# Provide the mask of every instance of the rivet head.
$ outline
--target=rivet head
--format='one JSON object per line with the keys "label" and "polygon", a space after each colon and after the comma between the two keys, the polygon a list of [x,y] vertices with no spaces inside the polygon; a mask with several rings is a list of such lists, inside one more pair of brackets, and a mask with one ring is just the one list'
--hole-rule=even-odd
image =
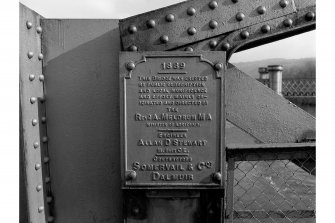
{"label": "rivet head", "polygon": [[187,47],[183,50],[193,52],[194,51],[192,47]]}
{"label": "rivet head", "polygon": [[44,157],[43,161],[44,163],[48,163],[49,161],[49,157]]}
{"label": "rivet head", "polygon": [[39,143],[38,142],[35,142],[34,141],[33,146],[36,150],[39,146]]}
{"label": "rivet head", "polygon": [[31,22],[27,21],[26,24],[27,28],[30,29],[32,28],[33,24]]}
{"label": "rivet head", "polygon": [[41,205],[38,209],[39,214],[40,213],[44,211],[44,207],[42,206]]}
{"label": "rivet head", "polygon": [[35,75],[34,74],[30,74],[29,76],[29,80],[32,81],[35,79]]}
{"label": "rivet head", "polygon": [[209,23],[209,27],[212,29],[214,29],[218,26],[218,22],[214,20],[211,20]]}
{"label": "rivet head", "polygon": [[137,46],[133,45],[131,45],[128,49],[128,51],[130,51],[134,52],[138,50]]}
{"label": "rivet head", "polygon": [[245,15],[243,13],[239,12],[236,14],[236,20],[238,21],[242,21],[245,17]]}
{"label": "rivet head", "polygon": [[210,48],[212,48],[212,49],[216,47],[218,43],[217,40],[211,40],[209,43]]}
{"label": "rivet head", "polygon": [[40,102],[43,103],[44,103],[46,99],[45,98],[43,95],[40,99]]}
{"label": "rivet head", "polygon": [[48,202],[46,203],[51,203],[53,199],[51,196],[48,196],[46,200]]}
{"label": "rivet head", "polygon": [[42,190],[42,185],[38,185],[37,184],[36,189],[38,192]]}
{"label": "rivet head", "polygon": [[42,142],[45,143],[49,140],[48,139],[45,135],[43,138],[42,136]]}
{"label": "rivet head", "polygon": [[44,116],[42,118],[41,116],[41,121],[42,123],[46,123],[47,118]]}
{"label": "rivet head", "polygon": [[39,34],[43,33],[42,32],[42,27],[38,26],[36,29],[36,32]]}
{"label": "rivet head", "polygon": [[54,221],[54,217],[52,216],[48,216],[48,222],[53,222]]}
{"label": "rivet head", "polygon": [[167,22],[171,22],[174,21],[175,18],[173,14],[168,14],[168,16],[167,14],[165,18]]}
{"label": "rivet head", "polygon": [[271,29],[272,28],[268,25],[266,24],[262,26],[261,29],[262,33],[268,33]]}
{"label": "rivet head", "polygon": [[209,209],[208,212],[209,215],[213,215],[214,213],[213,209]]}
{"label": "rivet head", "polygon": [[226,51],[230,48],[230,44],[226,42],[227,43],[223,43],[221,47],[222,49],[222,50]]}
{"label": "rivet head", "polygon": [[280,0],[279,4],[282,8],[286,8],[284,7],[288,6],[289,2],[288,0]]}
{"label": "rivet head", "polygon": [[148,28],[153,28],[157,25],[156,24],[155,20],[151,19],[146,22],[148,23],[146,23]]}
{"label": "rivet head", "polygon": [[30,99],[30,103],[33,104],[37,101],[37,98],[35,97],[31,97]]}
{"label": "rivet head", "polygon": [[39,170],[41,168],[41,164],[37,163],[35,165],[35,170]]}
{"label": "rivet head", "polygon": [[50,183],[50,177],[46,177],[45,179],[45,183]]}
{"label": "rivet head", "polygon": [[260,6],[257,8],[257,12],[260,14],[264,14],[266,11],[266,10],[265,6]]}
{"label": "rivet head", "polygon": [[285,27],[291,27],[293,23],[292,19],[285,19],[283,23]]}
{"label": "rivet head", "polygon": [[168,36],[166,35],[164,35],[160,37],[160,41],[163,43],[167,43],[169,40]]}
{"label": "rivet head", "polygon": [[312,21],[315,17],[315,13],[313,12],[309,12],[305,15],[305,19],[308,21]]}
{"label": "rivet head", "polygon": [[39,61],[40,60],[43,60],[44,57],[42,53],[41,52],[38,56]]}
{"label": "rivet head", "polygon": [[212,1],[208,4],[210,9],[214,9],[218,7],[218,3],[216,1]]}
{"label": "rivet head", "polygon": [[139,207],[133,207],[132,209],[132,213],[135,217],[136,216],[140,213],[140,211]]}
{"label": "rivet head", "polygon": [[220,183],[222,179],[222,177],[221,173],[217,172],[213,174],[213,180],[216,182]]}
{"label": "rivet head", "polygon": [[216,63],[214,66],[215,70],[219,71],[223,69],[223,64],[221,63]]}
{"label": "rivet head", "polygon": [[191,7],[187,9],[187,13],[189,16],[193,16],[196,12],[195,8]]}
{"label": "rivet head", "polygon": [[132,62],[128,62],[126,65],[127,70],[132,71],[130,70],[134,70],[136,65],[135,64],[135,63],[131,61]]}
{"label": "rivet head", "polygon": [[233,3],[237,3],[239,1],[237,0],[232,0]]}
{"label": "rivet head", "polygon": [[191,28],[188,28],[187,32],[189,35],[193,35],[196,34],[196,29],[193,27],[189,27]]}
{"label": "rivet head", "polygon": [[45,79],[44,75],[40,74],[42,75],[39,75],[39,79],[42,83]]}
{"label": "rivet head", "polygon": [[35,54],[31,51],[29,51],[27,55],[30,60],[34,55]]}
{"label": "rivet head", "polygon": [[130,25],[128,28],[128,32],[131,34],[138,32],[137,31],[137,27],[134,25]]}
{"label": "rivet head", "polygon": [[240,33],[240,37],[243,39],[247,39],[249,36],[250,35],[248,31],[243,31]]}
{"label": "rivet head", "polygon": [[132,170],[131,170],[127,173],[126,180],[130,181],[128,180],[135,180],[137,176],[136,172]]}
{"label": "rivet head", "polygon": [[35,126],[38,124],[38,120],[37,119],[33,119],[32,121],[32,125]]}

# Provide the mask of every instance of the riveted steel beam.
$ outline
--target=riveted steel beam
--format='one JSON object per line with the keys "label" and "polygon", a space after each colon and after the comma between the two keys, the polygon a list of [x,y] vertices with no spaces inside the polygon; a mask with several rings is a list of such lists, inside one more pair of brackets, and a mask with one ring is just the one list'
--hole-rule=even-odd
{"label": "riveted steel beam", "polygon": [[262,22],[287,15],[296,12],[296,9],[293,0],[285,0],[285,5],[279,0],[262,0],[242,1],[220,0],[214,1],[192,0],[167,7],[121,20],[119,24],[123,49],[132,51],[169,50],[200,41],[247,27]]}

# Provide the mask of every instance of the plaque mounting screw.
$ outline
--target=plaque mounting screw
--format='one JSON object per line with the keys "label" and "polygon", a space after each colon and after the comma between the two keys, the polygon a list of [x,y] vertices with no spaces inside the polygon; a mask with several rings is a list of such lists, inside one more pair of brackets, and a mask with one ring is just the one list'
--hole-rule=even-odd
{"label": "plaque mounting screw", "polygon": [[196,33],[196,29],[194,27],[190,27],[190,29],[189,27],[187,31],[189,35],[194,35]]}
{"label": "plaque mounting screw", "polygon": [[128,50],[133,52],[138,50],[138,49],[135,45],[131,45],[128,49]]}
{"label": "plaque mounting screw", "polygon": [[263,25],[261,28],[261,31],[264,33],[268,33],[271,29],[271,27],[270,26],[266,24],[267,25]]}
{"label": "plaque mounting screw", "polygon": [[257,8],[257,12],[260,14],[264,14],[266,12],[266,8],[264,6],[260,6]]}
{"label": "plaque mounting screw", "polygon": [[222,176],[220,172],[217,172],[213,174],[213,180],[216,182],[220,183],[222,179]]}
{"label": "plaque mounting screw", "polygon": [[130,25],[128,28],[128,32],[131,34],[138,32],[137,31],[137,27],[133,25]]}
{"label": "plaque mounting screw", "polygon": [[150,28],[154,28],[156,25],[155,20],[151,19],[147,21],[147,27]]}
{"label": "plaque mounting screw", "polygon": [[308,21],[312,21],[315,17],[315,13],[313,12],[309,12],[305,15],[305,19]]}
{"label": "plaque mounting screw", "polygon": [[33,25],[31,22],[27,21],[26,23],[27,29],[31,29]]}
{"label": "plaque mounting screw", "polygon": [[279,5],[283,8],[285,8],[289,3],[289,1],[287,0],[281,0],[279,3]]}
{"label": "plaque mounting screw", "polygon": [[223,69],[223,64],[221,63],[216,63],[214,66],[215,70],[219,71]]}
{"label": "plaque mounting screw", "polygon": [[216,1],[212,1],[208,4],[209,6],[209,8],[213,10],[218,7],[218,3]]}
{"label": "plaque mounting screw", "polygon": [[293,23],[292,19],[285,19],[283,23],[285,27],[291,27]]}
{"label": "plaque mounting screw", "polygon": [[209,27],[212,29],[214,29],[218,26],[218,22],[214,20],[211,20],[209,23]]}
{"label": "plaque mounting screw", "polygon": [[175,18],[173,14],[168,14],[165,18],[167,22],[171,22],[174,21]]}
{"label": "plaque mounting screw", "polygon": [[226,51],[230,48],[230,44],[226,42],[227,43],[222,44],[221,49],[222,47],[222,50]]}
{"label": "plaque mounting screw", "polygon": [[128,171],[126,178],[126,180],[129,180],[127,181],[131,180],[135,180],[137,175],[135,171],[131,170],[132,171]]}
{"label": "plaque mounting screw", "polygon": [[188,51],[193,52],[194,51],[192,47],[187,47],[186,46],[185,51]]}
{"label": "plaque mounting screw", "polygon": [[126,65],[127,70],[130,70],[128,71],[133,70],[135,69],[135,63],[133,62],[128,62]]}
{"label": "plaque mounting screw", "polygon": [[236,20],[238,21],[242,21],[245,17],[245,15],[243,13],[239,12],[236,14]]}

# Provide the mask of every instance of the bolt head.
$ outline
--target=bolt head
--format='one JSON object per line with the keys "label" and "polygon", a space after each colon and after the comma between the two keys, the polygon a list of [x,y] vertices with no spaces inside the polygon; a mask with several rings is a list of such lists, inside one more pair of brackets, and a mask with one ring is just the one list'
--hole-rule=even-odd
{"label": "bolt head", "polygon": [[135,180],[137,176],[136,172],[132,170],[128,172],[126,178],[126,180],[130,181],[131,180]]}
{"label": "bolt head", "polygon": [[249,36],[250,35],[248,31],[245,30],[240,33],[240,37],[243,39],[247,39]]}
{"label": "bolt head", "polygon": [[217,40],[211,40],[209,43],[210,48],[212,48],[212,49],[216,47],[218,43]]}
{"label": "bolt head", "polygon": [[30,21],[27,21],[26,23],[27,29],[31,29],[33,25]]}
{"label": "bolt head", "polygon": [[315,13],[313,12],[309,12],[305,15],[305,19],[308,21],[310,21],[314,20],[315,16]]}
{"label": "bolt head", "polygon": [[194,51],[192,47],[186,47],[184,50],[186,51],[193,52]]}
{"label": "bolt head", "polygon": [[286,8],[284,7],[288,6],[289,2],[288,0],[280,0],[279,4],[282,8]]}
{"label": "bolt head", "polygon": [[31,51],[29,51],[27,55],[30,60],[34,55],[35,54]]}
{"label": "bolt head", "polygon": [[163,43],[167,43],[169,40],[168,36],[166,35],[164,35],[160,37],[160,41]]}
{"label": "bolt head", "polygon": [[153,28],[157,25],[156,24],[155,20],[151,19],[146,22],[148,23],[146,23],[148,28]]}
{"label": "bolt head", "polygon": [[39,143],[38,142],[35,142],[34,141],[33,146],[36,150],[39,146]]}
{"label": "bolt head", "polygon": [[216,63],[214,66],[215,70],[219,71],[223,69],[223,67],[224,67],[222,63]]}
{"label": "bolt head", "polygon": [[211,20],[209,23],[209,27],[212,29],[214,29],[218,26],[218,22],[214,20]]}
{"label": "bolt head", "polygon": [[188,28],[187,32],[189,35],[193,35],[196,34],[196,29],[193,27],[189,27],[191,28]]}
{"label": "bolt head", "polygon": [[44,57],[42,53],[41,52],[38,56],[39,61],[40,60],[43,60]]}
{"label": "bolt head", "polygon": [[213,180],[216,182],[220,183],[222,180],[222,176],[220,172],[217,172],[213,174]]}
{"label": "bolt head", "polygon": [[257,12],[260,14],[264,14],[266,11],[266,7],[264,6],[260,6],[257,8]]}
{"label": "bolt head", "polygon": [[44,211],[44,207],[42,206],[41,205],[38,209],[39,214],[40,213]]}
{"label": "bolt head", "polygon": [[136,65],[135,64],[135,63],[131,61],[132,62],[128,62],[126,65],[127,70],[132,71],[130,70],[134,70]]}
{"label": "bolt head", "polygon": [[35,97],[31,97],[30,99],[30,103],[33,104],[37,101],[37,98]]}
{"label": "bolt head", "polygon": [[29,80],[32,81],[35,79],[35,75],[34,74],[30,74],[29,76]]}
{"label": "bolt head", "polygon": [[40,74],[42,75],[39,75],[39,79],[42,83],[45,79],[44,75]]}
{"label": "bolt head", "polygon": [[195,8],[191,7],[187,9],[187,13],[189,16],[193,16],[196,12]]}
{"label": "bolt head", "polygon": [[36,29],[36,32],[39,34],[43,33],[42,32],[42,27],[38,26]]}
{"label": "bolt head", "polygon": [[137,46],[133,45],[131,45],[128,49],[128,51],[130,51],[134,52],[138,50]]}
{"label": "bolt head", "polygon": [[223,43],[221,47],[222,49],[222,50],[226,51],[230,48],[230,44],[227,42],[225,43]]}
{"label": "bolt head", "polygon": [[208,5],[210,9],[214,10],[214,9],[218,7],[218,3],[215,1],[211,1]]}
{"label": "bolt head", "polygon": [[292,19],[285,19],[283,23],[285,27],[290,27],[294,24],[293,23]]}
{"label": "bolt head", "polygon": [[32,125],[35,126],[38,124],[38,120],[37,119],[33,119],[32,121]]}
{"label": "bolt head", "polygon": [[173,14],[168,14],[168,16],[167,14],[165,18],[167,22],[173,22],[175,18]]}
{"label": "bolt head", "polygon": [[38,192],[42,190],[42,185],[38,185],[37,184],[36,189]]}
{"label": "bolt head", "polygon": [[41,168],[41,164],[37,163],[35,165],[35,170],[39,170]]}
{"label": "bolt head", "polygon": [[238,21],[242,21],[245,17],[245,15],[243,13],[239,12],[236,14],[236,20]]}
{"label": "bolt head", "polygon": [[133,34],[137,32],[137,27],[134,25],[130,25],[128,28],[128,32],[131,34]]}
{"label": "bolt head", "polygon": [[266,24],[267,25],[263,25],[261,28],[262,33],[266,33],[270,32],[271,28],[270,26]]}

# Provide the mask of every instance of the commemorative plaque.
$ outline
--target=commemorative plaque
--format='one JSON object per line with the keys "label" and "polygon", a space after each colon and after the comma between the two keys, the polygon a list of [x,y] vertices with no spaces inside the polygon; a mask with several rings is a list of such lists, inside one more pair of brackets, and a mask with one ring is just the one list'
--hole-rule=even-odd
{"label": "commemorative plaque", "polygon": [[223,186],[224,136],[225,115],[224,106],[225,102],[224,87],[225,53],[213,52],[120,52],[120,91],[121,99],[120,103],[121,117],[121,143],[123,187],[166,187],[185,186],[198,188],[203,187],[211,187],[215,188]]}

